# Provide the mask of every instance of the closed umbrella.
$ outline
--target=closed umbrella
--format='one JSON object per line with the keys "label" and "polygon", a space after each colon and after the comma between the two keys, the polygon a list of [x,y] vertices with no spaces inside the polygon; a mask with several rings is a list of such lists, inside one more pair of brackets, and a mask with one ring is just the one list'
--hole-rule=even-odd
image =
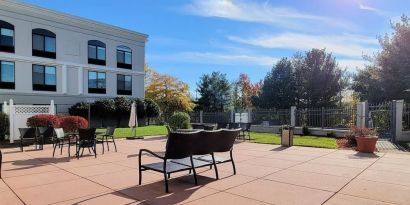
{"label": "closed umbrella", "polygon": [[136,134],[136,128],[138,127],[137,114],[136,104],[134,101],[131,106],[130,118],[129,121],[128,126],[132,128],[132,130],[131,131],[133,136],[127,139],[143,139],[143,137],[137,137]]}

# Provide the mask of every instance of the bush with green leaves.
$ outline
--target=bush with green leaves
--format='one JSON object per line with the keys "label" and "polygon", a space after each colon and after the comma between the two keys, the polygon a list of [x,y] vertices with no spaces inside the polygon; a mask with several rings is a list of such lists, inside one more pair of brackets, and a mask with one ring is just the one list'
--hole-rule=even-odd
{"label": "bush with green leaves", "polygon": [[190,127],[190,117],[187,113],[183,112],[175,112],[169,119],[168,123],[171,129],[175,130],[180,129],[189,129]]}
{"label": "bush with green leaves", "polygon": [[89,104],[84,102],[79,102],[69,108],[68,111],[71,116],[80,116],[86,118],[88,117],[88,114]]}
{"label": "bush with green leaves", "polygon": [[150,119],[158,117],[160,114],[160,109],[157,103],[150,99],[144,99],[145,109],[145,115],[148,119],[148,124],[150,123]]}
{"label": "bush with green leaves", "polygon": [[114,99],[98,99],[100,100],[96,100],[92,105],[92,113],[96,114],[100,116],[107,116],[111,114],[115,113],[116,110],[115,103]]}
{"label": "bush with green leaves", "polygon": [[4,140],[5,139],[5,135],[8,134],[9,128],[9,121],[8,117],[5,113],[1,113],[0,111],[0,140]]}
{"label": "bush with green leaves", "polygon": [[114,101],[115,109],[116,114],[121,115],[119,116],[129,115],[131,107],[132,102],[129,98],[123,97],[117,97],[113,99],[115,100]]}

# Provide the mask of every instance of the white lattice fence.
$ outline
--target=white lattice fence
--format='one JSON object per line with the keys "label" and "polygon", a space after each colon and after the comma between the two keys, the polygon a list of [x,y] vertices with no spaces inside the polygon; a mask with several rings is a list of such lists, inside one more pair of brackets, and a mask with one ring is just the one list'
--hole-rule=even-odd
{"label": "white lattice fence", "polygon": [[54,103],[55,102],[51,101],[50,105],[13,105],[13,101],[11,100],[10,99],[10,103],[7,110],[8,110],[9,117],[10,123],[10,142],[12,143],[20,138],[20,136],[18,128],[23,128],[27,127],[26,123],[28,118],[29,118],[35,115],[42,114],[55,114]]}

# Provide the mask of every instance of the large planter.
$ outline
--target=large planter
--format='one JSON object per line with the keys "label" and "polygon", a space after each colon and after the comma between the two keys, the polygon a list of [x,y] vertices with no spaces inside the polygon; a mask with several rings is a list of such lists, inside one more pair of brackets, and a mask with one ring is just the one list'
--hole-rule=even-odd
{"label": "large planter", "polygon": [[355,137],[357,144],[357,151],[367,153],[372,153],[375,151],[376,147],[376,145],[378,138],[377,136],[365,136],[367,137],[359,136],[361,137],[357,136]]}

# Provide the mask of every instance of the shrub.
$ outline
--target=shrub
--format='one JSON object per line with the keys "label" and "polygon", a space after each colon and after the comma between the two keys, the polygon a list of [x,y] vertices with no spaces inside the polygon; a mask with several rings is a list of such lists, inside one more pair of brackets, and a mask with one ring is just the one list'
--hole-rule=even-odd
{"label": "shrub", "polygon": [[56,116],[57,115],[45,114],[38,114],[40,115],[35,115],[29,118],[28,118],[26,123],[28,127],[60,127],[60,117]]}
{"label": "shrub", "polygon": [[67,116],[65,117],[61,117],[61,122],[60,124],[64,131],[67,132],[74,132],[79,128],[87,128],[88,126],[88,122],[85,118],[78,116]]}
{"label": "shrub", "polygon": [[8,134],[9,128],[9,123],[8,116],[4,113],[0,113],[0,140],[4,140],[5,139],[5,135]]}
{"label": "shrub", "polygon": [[145,114],[148,119],[148,124],[150,123],[150,119],[153,118],[158,117],[160,113],[160,109],[157,103],[150,99],[144,99],[145,109]]}
{"label": "shrub", "polygon": [[101,99],[96,101],[95,101],[92,106],[92,112],[100,116],[107,116],[107,115],[115,113],[116,109],[114,100],[112,99]]}
{"label": "shrub", "polygon": [[123,97],[116,97],[115,99],[114,97],[114,102],[116,114],[121,115],[119,116],[129,115],[131,107],[132,102],[129,98]]}
{"label": "shrub", "polygon": [[171,129],[175,130],[180,129],[186,129],[190,128],[190,117],[187,113],[183,112],[176,112],[169,118],[169,122],[168,123]]}
{"label": "shrub", "polygon": [[309,130],[307,126],[303,126],[302,129],[303,136],[304,135],[309,135],[310,134]]}
{"label": "shrub", "polygon": [[71,116],[81,116],[85,118],[88,117],[88,113],[89,105],[87,103],[83,102],[79,102],[69,108],[68,111]]}

